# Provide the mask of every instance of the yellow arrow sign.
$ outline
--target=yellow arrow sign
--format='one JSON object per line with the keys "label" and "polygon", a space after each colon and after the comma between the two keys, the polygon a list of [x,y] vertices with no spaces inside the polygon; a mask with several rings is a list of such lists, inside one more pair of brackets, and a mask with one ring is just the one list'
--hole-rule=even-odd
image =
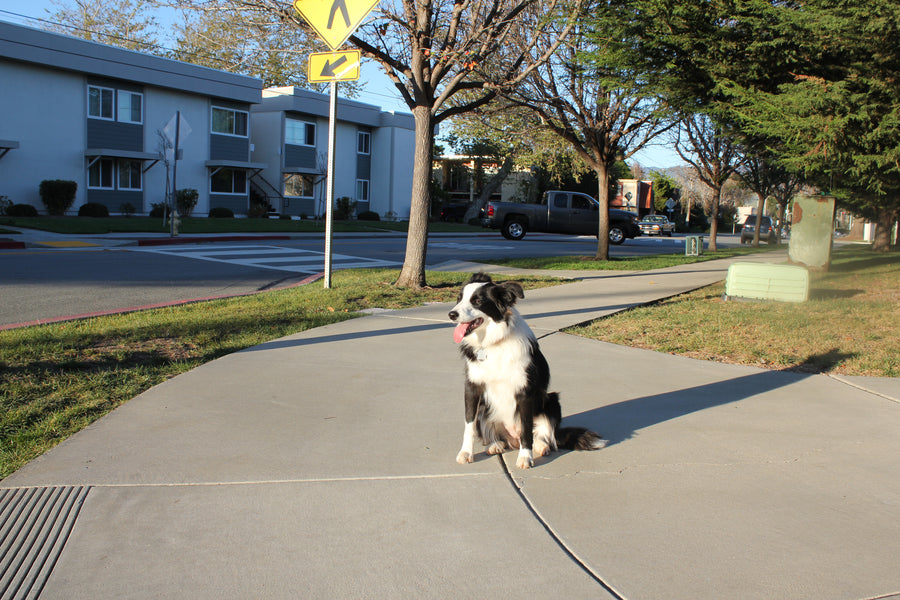
{"label": "yellow arrow sign", "polygon": [[294,0],[293,6],[332,50],[338,50],[356,29],[372,9],[378,4],[379,0]]}
{"label": "yellow arrow sign", "polygon": [[358,80],[360,76],[360,68],[361,52],[357,50],[320,53],[310,53],[309,58],[307,78],[309,82],[318,83],[336,81],[343,81]]}

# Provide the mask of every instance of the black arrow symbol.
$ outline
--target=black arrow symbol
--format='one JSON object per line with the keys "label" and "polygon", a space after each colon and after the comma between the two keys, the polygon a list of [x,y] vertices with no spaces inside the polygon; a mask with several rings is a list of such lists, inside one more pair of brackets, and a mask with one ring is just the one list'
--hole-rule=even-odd
{"label": "black arrow symbol", "polygon": [[334,78],[338,76],[335,72],[335,69],[346,62],[347,62],[347,56],[343,55],[332,63],[327,60],[321,71],[320,77]]}

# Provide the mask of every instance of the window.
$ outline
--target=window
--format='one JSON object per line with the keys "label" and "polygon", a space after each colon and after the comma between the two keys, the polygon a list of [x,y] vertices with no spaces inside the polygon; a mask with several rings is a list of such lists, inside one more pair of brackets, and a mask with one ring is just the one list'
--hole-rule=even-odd
{"label": "window", "polygon": [[289,118],[285,120],[285,143],[293,145],[316,146],[316,124],[314,123]]}
{"label": "window", "polygon": [[369,202],[369,180],[357,180],[357,187],[356,200],[363,202]]}
{"label": "window", "polygon": [[584,196],[572,195],[572,208],[575,209],[590,210],[593,203]]}
{"label": "window", "polygon": [[247,137],[248,131],[248,113],[243,111],[214,107],[212,109],[212,121],[211,130],[213,133],[243,137]]}
{"label": "window", "polygon": [[114,184],[113,176],[114,170],[114,159],[98,159],[89,167],[88,180],[88,187],[100,189],[114,189]]}
{"label": "window", "polygon": [[119,90],[117,94],[118,98],[117,111],[117,121],[142,124],[142,94]]}
{"label": "window", "polygon": [[115,90],[96,86],[88,86],[88,116],[94,118],[112,120],[114,119],[113,108],[114,102]]}
{"label": "window", "polygon": [[141,161],[134,160],[118,159],[118,189],[142,190],[142,165]]}
{"label": "window", "polygon": [[556,193],[554,199],[554,206],[558,208],[567,208],[568,202],[568,194]]}
{"label": "window", "polygon": [[358,154],[370,154],[370,142],[371,136],[369,132],[358,131]]}
{"label": "window", "polygon": [[241,169],[232,169],[222,168],[215,171],[210,178],[210,191],[214,193],[231,194],[247,194],[247,180],[246,171]]}
{"label": "window", "polygon": [[283,195],[288,196],[305,197],[310,198],[314,196],[314,177],[311,175],[293,173],[284,175]]}

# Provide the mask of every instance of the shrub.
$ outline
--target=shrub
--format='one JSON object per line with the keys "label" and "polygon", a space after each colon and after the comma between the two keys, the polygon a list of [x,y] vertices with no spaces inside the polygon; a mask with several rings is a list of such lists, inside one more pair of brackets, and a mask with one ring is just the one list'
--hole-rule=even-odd
{"label": "shrub", "polygon": [[0,196],[0,215],[7,215],[7,209],[13,205],[12,201],[6,196]]}
{"label": "shrub", "polygon": [[351,218],[352,214],[356,207],[356,202],[351,200],[349,197],[344,196],[337,199],[336,202],[336,206],[334,214],[334,218],[338,220],[348,220]]}
{"label": "shrub", "polygon": [[14,204],[6,208],[6,215],[12,217],[38,217],[38,210],[32,205],[28,204]]}
{"label": "shrub", "polygon": [[292,216],[288,214],[280,214],[279,216],[279,220],[291,220],[292,218]]}
{"label": "shrub", "polygon": [[186,188],[175,191],[175,198],[177,210],[180,216],[189,218],[198,201],[199,193],[196,189],[190,188]]}
{"label": "shrub", "polygon": [[64,215],[74,202],[77,189],[77,183],[73,181],[61,180],[45,180],[40,183],[39,190],[42,202],[50,215]]}
{"label": "shrub", "polygon": [[234,214],[232,210],[225,207],[214,207],[210,209],[209,214],[209,218],[233,218]]}
{"label": "shrub", "polygon": [[357,220],[368,221],[380,221],[380,217],[376,212],[372,211],[364,211],[357,216]]}
{"label": "shrub", "polygon": [[109,217],[109,209],[104,205],[99,203],[95,203],[86,203],[79,208],[78,215],[80,217],[89,217],[102,218]]}
{"label": "shrub", "polygon": [[119,209],[121,213],[128,217],[132,216],[136,211],[134,205],[129,202],[126,202],[120,205]]}
{"label": "shrub", "polygon": [[149,214],[150,218],[158,218],[160,219],[166,217],[168,212],[168,207],[166,203],[162,202],[158,203],[151,203],[151,210]]}

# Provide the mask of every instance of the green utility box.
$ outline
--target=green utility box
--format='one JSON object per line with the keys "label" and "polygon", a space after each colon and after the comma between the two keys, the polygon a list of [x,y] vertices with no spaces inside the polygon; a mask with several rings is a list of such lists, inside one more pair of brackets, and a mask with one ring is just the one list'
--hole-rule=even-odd
{"label": "green utility box", "polygon": [[743,298],[769,300],[773,300],[785,302],[806,302],[809,297],[809,273],[807,269],[801,266],[793,265],[745,262],[731,264],[726,277],[725,298]]}
{"label": "green utility box", "polygon": [[685,256],[700,256],[703,251],[703,235],[687,235],[685,238]]}

